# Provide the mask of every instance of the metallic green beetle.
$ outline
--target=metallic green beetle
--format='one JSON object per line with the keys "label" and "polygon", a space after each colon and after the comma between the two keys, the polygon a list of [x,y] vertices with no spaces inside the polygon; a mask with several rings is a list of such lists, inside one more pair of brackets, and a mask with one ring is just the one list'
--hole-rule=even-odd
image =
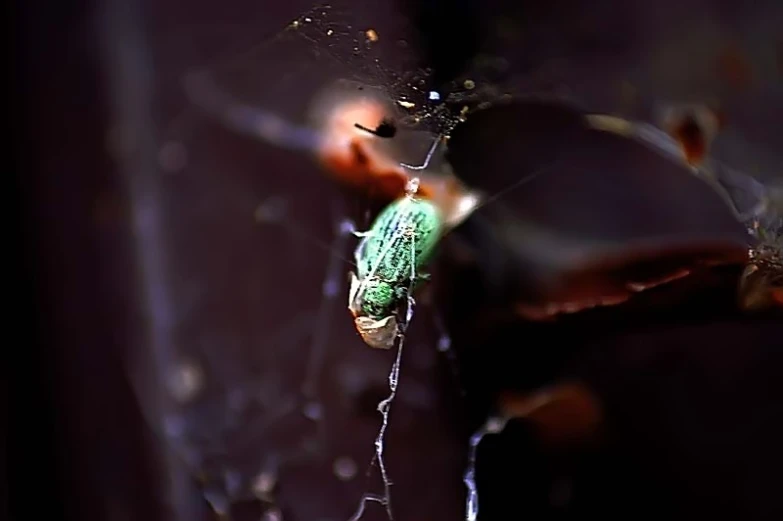
{"label": "metallic green beetle", "polygon": [[417,185],[414,179],[409,185],[407,195],[391,203],[379,214],[369,231],[356,234],[363,237],[355,252],[357,272],[351,274],[351,281],[348,306],[355,319],[355,326],[365,342],[373,348],[391,349],[398,332],[398,326],[395,311],[397,307],[420,282],[427,280],[428,275],[420,271],[430,260],[444,229],[442,213],[431,201],[415,196]]}

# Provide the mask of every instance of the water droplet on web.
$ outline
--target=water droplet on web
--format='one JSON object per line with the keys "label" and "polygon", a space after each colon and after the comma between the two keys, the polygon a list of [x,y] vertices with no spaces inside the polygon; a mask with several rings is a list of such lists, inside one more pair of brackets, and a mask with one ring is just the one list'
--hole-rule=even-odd
{"label": "water droplet on web", "polygon": [[438,340],[437,344],[437,348],[439,352],[444,352],[448,351],[451,347],[451,338],[447,335],[441,335]]}
{"label": "water droplet on web", "polygon": [[345,234],[352,233],[356,231],[355,225],[352,220],[348,219],[342,219],[339,223],[339,234]]}
{"label": "water droplet on web", "polygon": [[330,278],[325,280],[323,286],[323,296],[326,298],[330,298],[334,297],[338,294],[340,285],[337,279]]}
{"label": "water droplet on web", "polygon": [[189,360],[184,360],[178,364],[170,374],[167,382],[169,391],[176,400],[182,403],[190,401],[195,398],[203,387],[204,383],[204,374],[202,368],[195,361]]}
{"label": "water droplet on web", "polygon": [[262,500],[269,501],[271,500],[271,496],[277,483],[277,475],[270,471],[262,471],[254,478],[252,485],[252,490],[255,496]]}
{"label": "water droplet on web", "polygon": [[322,419],[323,413],[323,408],[321,404],[317,402],[309,402],[304,406],[303,411],[304,416],[311,420],[316,421]]}
{"label": "water droplet on web", "polygon": [[357,466],[355,461],[349,457],[339,457],[334,461],[333,468],[334,474],[343,481],[347,481],[353,479],[357,472]]}
{"label": "water droplet on web", "polygon": [[271,508],[265,512],[262,517],[262,521],[283,521],[283,517],[282,513],[279,509],[275,508]]}
{"label": "water droplet on web", "polygon": [[500,432],[504,429],[507,422],[506,418],[493,417],[488,419],[485,425],[485,429],[487,433],[495,434]]}

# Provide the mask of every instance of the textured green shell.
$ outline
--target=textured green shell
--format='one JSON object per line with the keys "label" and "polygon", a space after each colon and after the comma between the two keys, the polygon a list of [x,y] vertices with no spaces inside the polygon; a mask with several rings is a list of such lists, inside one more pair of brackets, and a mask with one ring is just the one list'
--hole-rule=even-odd
{"label": "textured green shell", "polygon": [[442,214],[432,202],[412,196],[406,196],[393,202],[380,213],[358,247],[355,254],[358,269],[356,286],[352,290],[349,305],[356,315],[382,319],[391,314],[395,306],[405,295],[411,284],[416,284],[428,276],[420,271],[430,260],[443,230]]}

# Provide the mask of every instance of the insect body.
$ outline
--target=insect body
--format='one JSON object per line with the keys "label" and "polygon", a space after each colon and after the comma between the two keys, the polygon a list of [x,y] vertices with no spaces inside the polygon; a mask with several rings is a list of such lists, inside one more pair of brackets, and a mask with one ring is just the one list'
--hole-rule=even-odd
{"label": "insect body", "polygon": [[372,347],[388,349],[393,345],[398,330],[395,309],[417,285],[429,277],[419,270],[430,260],[444,227],[441,212],[430,200],[416,197],[414,187],[407,195],[391,203],[378,216],[369,231],[359,234],[363,238],[355,252],[357,272],[352,273],[348,307],[355,319],[355,326],[366,343]]}

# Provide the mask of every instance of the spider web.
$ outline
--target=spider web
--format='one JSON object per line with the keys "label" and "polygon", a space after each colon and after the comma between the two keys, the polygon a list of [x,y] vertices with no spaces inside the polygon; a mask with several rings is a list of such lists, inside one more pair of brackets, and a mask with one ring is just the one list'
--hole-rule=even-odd
{"label": "spider web", "polygon": [[[449,348],[447,336],[427,322],[427,305],[418,324],[414,321],[403,357],[402,338],[395,359],[367,348],[355,332],[345,305],[351,254],[357,243],[349,231],[368,227],[372,215],[368,200],[345,196],[305,154],[270,146],[254,138],[245,143],[221,124],[221,111],[232,105],[274,109],[268,115],[305,129],[318,117],[309,100],[323,104],[322,92],[372,90],[395,107],[397,123],[436,132],[453,124],[454,115],[432,103],[424,89],[427,71],[406,67],[401,40],[391,40],[392,55],[401,55],[393,68],[387,68],[382,44],[395,27],[367,27],[351,22],[362,17],[328,6],[314,8],[283,24],[285,28],[239,54],[227,44],[229,56],[183,69],[180,84],[206,79],[223,98],[217,103],[175,111],[165,128],[159,160],[165,183],[172,309],[173,338],[155,356],[164,390],[159,424],[163,439],[190,471],[211,510],[222,518],[264,515],[268,519],[370,519],[392,516],[391,487],[395,493],[394,519],[423,515],[433,518],[459,518],[461,462],[452,456],[464,454],[453,417],[436,404],[460,392],[449,374],[440,374],[437,351]],[[431,143],[423,140],[399,161],[418,162]],[[134,378],[151,387],[152,374]],[[392,399],[398,404],[392,422],[389,415]],[[405,384],[400,384],[400,366],[406,365]],[[386,510],[367,508],[373,501],[382,503]],[[373,463],[363,478],[362,471],[371,455]],[[405,314],[412,319],[412,299]]]}
{"label": "spider web", "polygon": [[[166,391],[157,421],[165,439],[199,483],[198,489],[215,513],[225,517],[306,520],[383,519],[392,513],[364,507],[375,501],[390,509],[389,488],[394,489],[394,518],[458,519],[464,515],[462,476],[466,451],[472,464],[480,438],[503,427],[491,421],[465,445],[459,420],[439,405],[460,393],[457,386],[440,372],[435,348],[448,350],[448,336],[425,324],[436,318],[435,311],[424,306],[396,360],[365,347],[356,334],[345,306],[351,251],[356,246],[348,231],[368,227],[371,216],[369,201],[345,197],[311,160],[299,150],[283,150],[250,136],[246,142],[225,128],[220,116],[230,103],[257,108],[299,128],[309,128],[326,92],[374,91],[395,109],[399,123],[437,133],[453,124],[455,115],[430,99],[426,86],[427,73],[408,59],[403,38],[405,24],[373,4],[372,13],[356,12],[360,5],[350,12],[333,6],[314,7],[295,17],[280,17],[280,29],[271,35],[222,33],[231,43],[182,39],[181,56],[160,56],[162,97],[181,109],[165,115],[166,129],[159,155],[165,198],[172,333],[171,341],[159,347],[157,368]],[[227,97],[194,109],[183,94],[183,84],[195,77]],[[473,82],[455,95],[457,103],[503,95],[496,87]],[[364,462],[379,453],[389,456],[382,480],[376,472],[362,480]],[[468,490],[468,519],[478,514],[474,468],[463,474]],[[386,400],[390,390],[397,403],[392,422],[384,415],[380,437],[377,404]],[[397,160],[416,164],[430,143],[420,142]],[[237,28],[269,27],[268,13],[257,14],[259,24],[250,23],[237,13]],[[135,375],[144,387],[155,375]],[[400,365],[405,365],[405,383],[398,386]],[[202,46],[223,48],[226,52],[206,53]],[[384,25],[358,24],[354,20],[373,20]],[[372,439],[386,444],[371,450]]]}

